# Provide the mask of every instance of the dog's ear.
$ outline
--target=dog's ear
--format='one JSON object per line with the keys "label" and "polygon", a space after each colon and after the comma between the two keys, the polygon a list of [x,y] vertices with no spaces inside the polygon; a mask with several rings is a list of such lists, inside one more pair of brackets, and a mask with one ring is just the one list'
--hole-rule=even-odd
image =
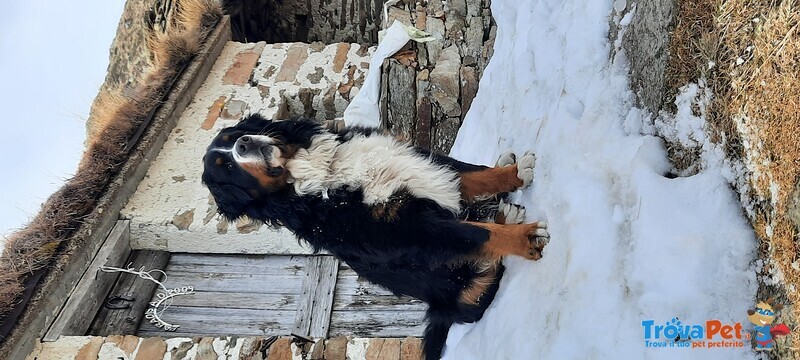
{"label": "dog's ear", "polygon": [[272,120],[267,119],[260,114],[254,113],[243,118],[234,128],[245,132],[249,134],[256,133],[260,133],[264,131],[268,126],[272,124]]}
{"label": "dog's ear", "polygon": [[747,309],[747,314],[750,315],[751,315],[755,314],[755,310],[751,309],[749,309],[748,311]]}
{"label": "dog's ear", "polygon": [[235,186],[229,185],[207,184],[206,185],[214,198],[217,208],[217,212],[229,221],[234,221],[244,216],[247,208],[253,201],[252,197],[245,191]]}
{"label": "dog's ear", "polygon": [[774,312],[777,312],[784,308],[783,304],[775,304],[774,306],[773,304],[773,308]]}

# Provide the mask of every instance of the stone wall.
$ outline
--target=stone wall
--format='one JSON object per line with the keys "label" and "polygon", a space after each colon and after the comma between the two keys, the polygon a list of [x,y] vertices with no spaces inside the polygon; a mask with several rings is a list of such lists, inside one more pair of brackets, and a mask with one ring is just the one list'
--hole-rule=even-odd
{"label": "stone wall", "polygon": [[61,337],[58,341],[38,344],[25,360],[45,359],[50,360],[116,360],[120,359],[143,360],[214,360],[219,359],[242,360],[288,360],[295,359],[320,360],[421,360],[421,340],[417,338],[354,338],[340,337],[329,339],[306,339],[286,337],[279,338],[249,337],[208,337],[186,338],[141,338],[131,335],[102,337],[82,336]]}
{"label": "stone wall", "polygon": [[382,73],[381,113],[384,124],[393,132],[411,141],[416,145],[442,153],[448,153],[454,141],[458,130],[477,92],[479,80],[492,54],[496,28],[490,9],[490,0],[430,0],[425,3],[417,2],[412,6],[402,3],[389,8],[389,23],[396,19],[408,25],[412,25],[431,34],[436,40],[424,44],[414,43],[385,62]]}
{"label": "stone wall", "polygon": [[[665,102],[665,95],[667,90],[666,79],[666,73],[669,56],[670,35],[675,23],[675,0],[641,1],[635,3],[631,0],[627,0],[627,5],[618,11],[631,11],[635,5],[635,13],[622,39],[622,44],[630,64],[630,76],[631,88],[636,95],[638,105],[645,108],[654,114],[658,114]],[[675,99],[666,99],[666,102],[671,102]],[[621,0],[617,2],[626,3]]]}
{"label": "stone wall", "polygon": [[283,42],[312,42],[319,41],[325,43],[343,42],[375,45],[378,39],[377,35],[381,25],[381,14],[384,0],[286,0],[282,1],[268,0],[248,0],[232,1],[225,1],[227,10],[232,14],[235,40],[246,42],[265,41],[270,43]]}

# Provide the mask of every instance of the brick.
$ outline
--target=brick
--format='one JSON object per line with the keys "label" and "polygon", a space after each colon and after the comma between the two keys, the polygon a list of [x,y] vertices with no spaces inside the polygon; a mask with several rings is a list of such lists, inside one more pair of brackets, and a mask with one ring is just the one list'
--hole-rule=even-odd
{"label": "brick", "polygon": [[347,59],[347,55],[349,51],[350,47],[350,43],[339,43],[337,46],[337,51],[333,61],[333,72],[339,73],[343,70],[345,62]]}
{"label": "brick", "polygon": [[292,348],[291,350],[292,339],[287,337],[276,340],[270,347],[268,355],[267,360],[292,360]]}
{"label": "brick", "polygon": [[325,345],[324,356],[325,360],[346,360],[347,341],[348,341],[346,337],[337,337],[332,339],[327,340]]}
{"label": "brick", "polygon": [[308,45],[306,44],[297,43],[292,45],[288,50],[286,59],[284,61],[276,77],[275,82],[291,82],[295,80],[298,72],[302,65],[304,64],[308,57]]}
{"label": "brick", "polygon": [[82,347],[75,356],[75,360],[94,360],[98,359],[98,354],[103,343],[104,343],[104,339],[101,337],[92,337],[89,342]]}
{"label": "brick", "polygon": [[209,108],[207,116],[205,120],[201,125],[201,129],[206,130],[212,129],[215,123],[220,116],[225,105],[226,97],[221,95]]}
{"label": "brick", "polygon": [[421,339],[413,337],[408,337],[403,339],[401,343],[400,354],[400,360],[423,360],[422,350],[422,346]]}
{"label": "brick", "polygon": [[236,55],[234,62],[224,75],[223,78],[223,84],[230,85],[245,85],[249,80],[265,46],[265,43],[257,43],[250,49],[243,51]]}
{"label": "brick", "polygon": [[146,360],[163,359],[166,351],[166,344],[161,337],[155,337],[151,338],[147,338],[143,339],[139,347],[135,360]]}

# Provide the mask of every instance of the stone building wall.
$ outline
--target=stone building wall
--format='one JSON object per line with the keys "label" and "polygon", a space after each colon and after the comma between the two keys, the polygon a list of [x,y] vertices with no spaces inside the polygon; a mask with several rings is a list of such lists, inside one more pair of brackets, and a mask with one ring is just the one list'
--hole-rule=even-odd
{"label": "stone building wall", "polygon": [[225,1],[227,10],[232,14],[235,39],[243,42],[266,41],[270,43],[277,42],[320,42],[327,43],[343,42],[376,45],[378,40],[377,35],[381,25],[381,16],[384,0],[286,0],[282,1],[268,0],[246,0],[232,1]]}
{"label": "stone building wall", "polygon": [[492,54],[497,27],[491,15],[490,0],[429,0],[425,2],[417,2],[412,7],[402,2],[388,9],[390,24],[396,19],[408,25],[412,25],[431,34],[436,40],[425,43],[413,43],[384,63],[382,74],[381,112],[384,123],[393,132],[411,141],[416,145],[446,154],[452,146],[459,128],[477,92],[479,80]]}

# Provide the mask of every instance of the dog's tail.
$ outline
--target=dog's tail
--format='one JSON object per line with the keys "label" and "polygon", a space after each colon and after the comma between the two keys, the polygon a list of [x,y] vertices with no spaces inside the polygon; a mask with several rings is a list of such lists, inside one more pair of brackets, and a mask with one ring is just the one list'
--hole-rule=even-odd
{"label": "dog's tail", "polygon": [[439,314],[429,310],[427,315],[428,319],[428,324],[425,331],[423,341],[423,348],[426,360],[440,360],[442,353],[449,331],[449,329],[453,322],[450,316]]}

